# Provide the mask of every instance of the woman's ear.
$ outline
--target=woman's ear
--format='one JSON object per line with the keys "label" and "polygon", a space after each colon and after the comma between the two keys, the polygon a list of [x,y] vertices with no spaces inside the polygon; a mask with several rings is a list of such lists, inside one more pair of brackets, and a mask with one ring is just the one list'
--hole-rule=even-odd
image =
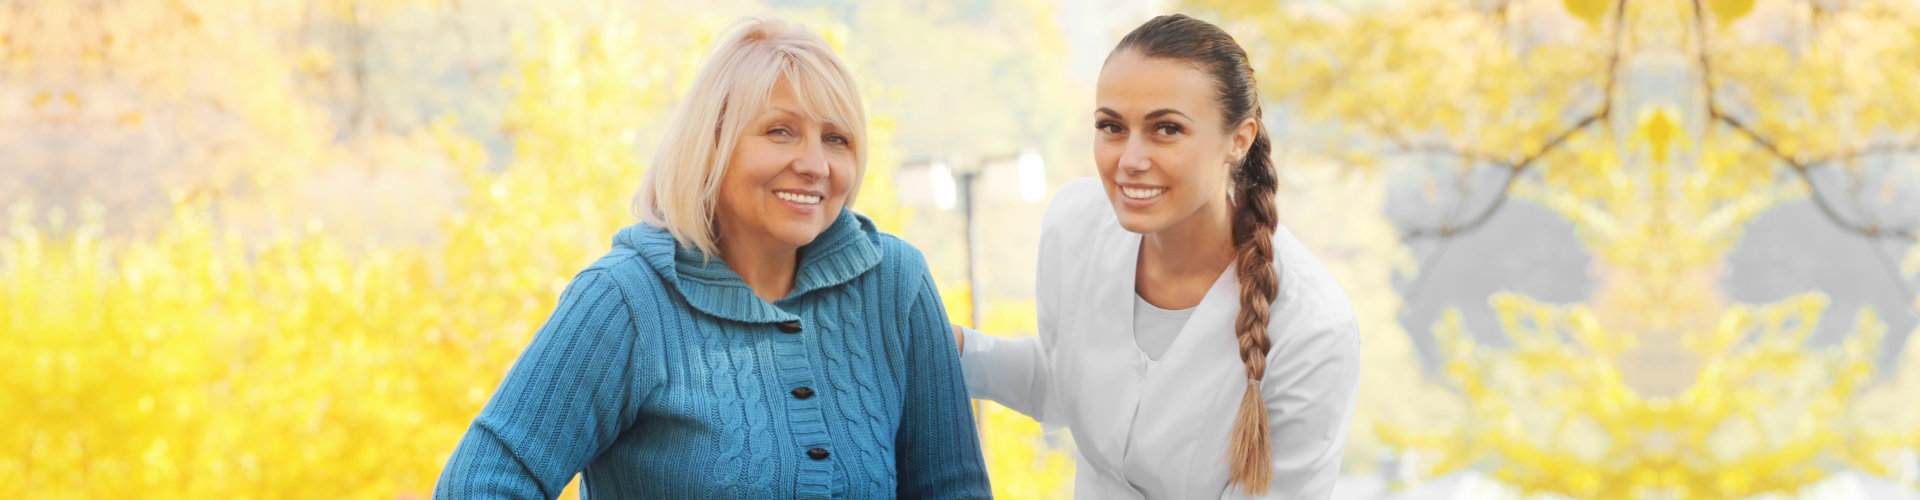
{"label": "woman's ear", "polygon": [[1257,119],[1250,117],[1238,123],[1232,132],[1230,143],[1232,148],[1229,152],[1229,158],[1234,159],[1236,163],[1243,160],[1257,135],[1260,126]]}

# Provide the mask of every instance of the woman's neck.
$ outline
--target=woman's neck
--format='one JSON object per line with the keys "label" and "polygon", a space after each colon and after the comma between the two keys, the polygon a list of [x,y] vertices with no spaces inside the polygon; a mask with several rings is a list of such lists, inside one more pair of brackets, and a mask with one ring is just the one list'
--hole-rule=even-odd
{"label": "woman's neck", "polygon": [[726,235],[723,229],[717,250],[725,264],[747,284],[759,298],[770,303],[785,297],[792,290],[797,269],[798,249],[767,241],[757,241],[749,235]]}
{"label": "woman's neck", "polygon": [[1161,308],[1184,309],[1197,305],[1217,278],[1235,258],[1231,228],[1231,206],[1224,198],[1203,206],[1189,218],[1157,232],[1143,235],[1136,270],[1135,292],[1149,303]]}

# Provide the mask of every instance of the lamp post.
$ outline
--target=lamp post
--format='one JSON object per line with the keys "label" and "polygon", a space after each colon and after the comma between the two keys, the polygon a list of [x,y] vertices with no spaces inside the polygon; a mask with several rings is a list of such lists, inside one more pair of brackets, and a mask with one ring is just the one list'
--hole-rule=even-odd
{"label": "lamp post", "polygon": [[[981,328],[980,234],[975,215],[978,201],[1004,201],[1019,200],[1032,203],[1042,200],[1045,194],[1044,160],[1036,153],[1029,151],[1014,155],[988,157],[970,164],[937,160],[905,163],[895,174],[896,189],[903,203],[919,206],[931,205],[942,210],[958,209],[963,219],[966,248],[966,270],[969,287],[969,325],[975,328]],[[955,164],[970,165],[963,168],[954,168]]]}

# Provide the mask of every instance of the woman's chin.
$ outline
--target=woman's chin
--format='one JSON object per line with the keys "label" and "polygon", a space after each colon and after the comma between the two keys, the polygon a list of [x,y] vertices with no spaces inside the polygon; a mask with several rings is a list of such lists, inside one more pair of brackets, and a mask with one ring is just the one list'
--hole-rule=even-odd
{"label": "woman's chin", "polygon": [[817,224],[796,222],[775,228],[771,231],[772,241],[796,248],[803,247],[815,241],[825,228]]}
{"label": "woman's chin", "polygon": [[1166,226],[1164,218],[1152,213],[1143,213],[1125,208],[1116,209],[1119,223],[1123,229],[1136,234],[1151,234],[1159,231]]}

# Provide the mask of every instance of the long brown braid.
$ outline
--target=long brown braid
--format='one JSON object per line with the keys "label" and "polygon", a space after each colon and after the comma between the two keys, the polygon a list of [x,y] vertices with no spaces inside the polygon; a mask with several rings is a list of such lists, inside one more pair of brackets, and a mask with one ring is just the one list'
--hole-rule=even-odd
{"label": "long brown braid", "polygon": [[1211,76],[1230,131],[1248,118],[1253,118],[1258,129],[1254,140],[1231,174],[1234,184],[1232,242],[1236,250],[1235,270],[1240,286],[1240,308],[1234,327],[1248,382],[1230,436],[1228,455],[1229,480],[1249,495],[1260,496],[1269,489],[1272,478],[1272,459],[1267,410],[1259,389],[1271,344],[1267,331],[1269,308],[1278,295],[1279,277],[1273,265],[1272,237],[1278,220],[1274,200],[1276,181],[1268,133],[1260,122],[1262,114],[1252,69],[1245,51],[1226,32],[1209,23],[1178,14],[1157,17],[1136,28],[1118,43],[1113,55],[1132,48],[1147,57],[1175,59],[1192,63]]}

